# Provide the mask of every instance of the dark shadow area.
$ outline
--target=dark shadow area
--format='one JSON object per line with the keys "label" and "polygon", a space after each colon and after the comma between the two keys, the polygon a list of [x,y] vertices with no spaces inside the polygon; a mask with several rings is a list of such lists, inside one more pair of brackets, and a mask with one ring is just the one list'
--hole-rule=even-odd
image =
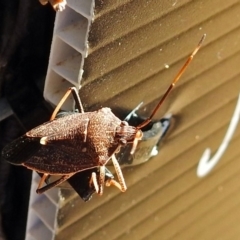
{"label": "dark shadow area", "polygon": [[[48,120],[50,116],[49,106],[45,102],[42,95],[45,77],[47,69],[50,48],[51,44],[53,25],[55,14],[50,5],[43,7],[38,1],[26,0],[21,0],[17,1],[2,1],[0,4],[0,99],[5,98],[16,115],[1,120],[2,113],[0,111],[0,150],[10,142],[18,137],[26,131]],[[0,240],[21,240],[25,239],[25,235],[28,204],[31,181],[31,171],[22,167],[14,166],[0,159]]]}

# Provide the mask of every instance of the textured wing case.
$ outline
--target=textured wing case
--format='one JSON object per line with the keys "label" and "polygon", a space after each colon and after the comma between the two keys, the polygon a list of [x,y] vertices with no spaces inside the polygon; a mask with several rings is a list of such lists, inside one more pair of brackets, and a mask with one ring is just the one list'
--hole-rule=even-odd
{"label": "textured wing case", "polygon": [[[77,113],[45,123],[33,129],[6,147],[3,152],[3,157],[9,162],[17,164],[21,164],[27,167],[35,170],[39,172],[44,172],[52,174],[64,174],[81,171],[86,169],[93,168],[97,166],[105,164],[116,150],[118,145],[114,138],[116,127],[120,125],[121,121],[113,114],[109,108],[103,108],[95,112],[83,113],[85,114]],[[40,144],[40,138],[47,137],[46,145]]]}

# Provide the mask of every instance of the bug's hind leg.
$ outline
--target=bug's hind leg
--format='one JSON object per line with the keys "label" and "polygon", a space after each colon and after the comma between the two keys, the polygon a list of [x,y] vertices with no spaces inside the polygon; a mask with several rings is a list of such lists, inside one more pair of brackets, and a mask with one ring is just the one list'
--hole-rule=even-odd
{"label": "bug's hind leg", "polygon": [[71,173],[73,174],[63,175],[62,177],[55,181],[41,188],[41,187],[45,180],[49,175],[50,174],[44,174],[40,181],[37,189],[36,192],[39,194],[43,193],[48,190],[52,188],[57,186],[68,179],[76,173]]}
{"label": "bug's hind leg", "polygon": [[48,176],[49,178],[49,174],[44,173],[43,176],[42,175],[40,182],[39,180],[38,188],[36,189],[40,189],[47,178]]}
{"label": "bug's hind leg", "polygon": [[72,93],[73,96],[78,110],[82,113],[84,113],[84,111],[83,106],[81,101],[77,90],[76,87],[70,87],[60,101],[56,107],[50,119],[51,120],[55,119],[56,116],[62,106],[70,94]]}

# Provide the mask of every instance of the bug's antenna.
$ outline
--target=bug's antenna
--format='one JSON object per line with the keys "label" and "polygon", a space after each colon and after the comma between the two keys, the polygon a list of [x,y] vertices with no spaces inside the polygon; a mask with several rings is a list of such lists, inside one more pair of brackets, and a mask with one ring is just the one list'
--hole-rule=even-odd
{"label": "bug's antenna", "polygon": [[150,123],[153,117],[156,113],[171,91],[177,82],[185,71],[188,66],[202,45],[203,42],[206,37],[206,34],[204,34],[199,42],[197,46],[194,50],[178,73],[169,87],[161,99],[158,104],[155,108],[150,116],[144,122],[137,126],[138,129],[140,129],[147,125],[149,123]]}

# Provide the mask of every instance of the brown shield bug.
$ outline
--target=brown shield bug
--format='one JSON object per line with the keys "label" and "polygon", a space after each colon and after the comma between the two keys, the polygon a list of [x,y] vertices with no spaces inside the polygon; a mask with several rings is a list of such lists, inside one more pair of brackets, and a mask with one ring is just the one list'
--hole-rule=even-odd
{"label": "brown shield bug", "polygon": [[[149,117],[137,126],[130,126],[126,121],[122,121],[114,115],[110,109],[105,107],[93,112],[84,112],[77,89],[73,87],[68,90],[55,109],[49,122],[47,122],[31,130],[4,148],[2,152],[2,157],[10,163],[15,164],[22,165],[30,169],[43,174],[36,192],[41,193],[60,184],[70,178],[77,173],[85,170],[97,168],[100,170],[98,175],[93,170],[88,184],[93,185],[98,194],[102,195],[105,182],[105,166],[111,158],[119,181],[118,182],[111,178],[106,181],[107,186],[114,185],[123,192],[127,189],[123,175],[118,161],[115,155],[122,146],[132,143],[131,154],[133,154],[137,146],[138,141],[142,138],[142,128],[151,122],[153,117],[186,69],[201,46],[206,36],[204,33],[199,43],[187,60]],[[68,97],[72,92],[77,108],[81,112],[73,112],[59,118],[56,118],[58,112]],[[52,175],[59,175],[59,179],[43,187],[42,186],[45,180]]]}

